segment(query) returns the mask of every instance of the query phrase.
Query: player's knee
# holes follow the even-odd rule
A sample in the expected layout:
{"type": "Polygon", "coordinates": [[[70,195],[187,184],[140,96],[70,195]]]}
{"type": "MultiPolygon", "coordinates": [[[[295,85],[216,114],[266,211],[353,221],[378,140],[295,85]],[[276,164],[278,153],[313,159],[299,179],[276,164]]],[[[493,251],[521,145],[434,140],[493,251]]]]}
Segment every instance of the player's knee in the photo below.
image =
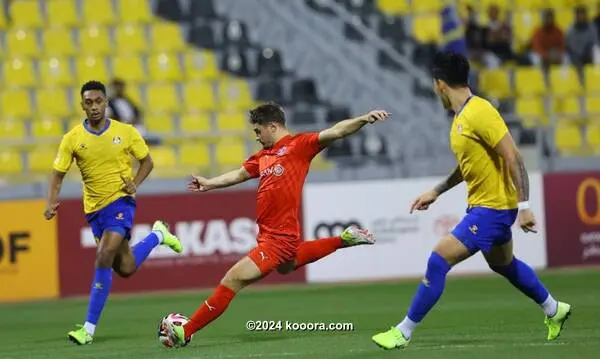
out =
{"type": "Polygon", "coordinates": [[[112,267],[114,260],[117,251],[115,250],[105,248],[101,248],[97,251],[96,256],[96,262],[95,260],[96,267],[104,267],[108,268],[112,267]]]}
{"type": "Polygon", "coordinates": [[[220,284],[232,290],[237,293],[239,291],[245,287],[245,285],[244,281],[238,278],[227,273],[221,281],[220,284]]]}
{"type": "Polygon", "coordinates": [[[294,271],[296,266],[295,260],[291,262],[286,262],[277,267],[276,269],[279,274],[285,275],[290,273],[294,271]]]}
{"type": "Polygon", "coordinates": [[[134,274],[135,272],[135,267],[131,268],[126,268],[120,267],[122,268],[114,268],[114,272],[119,276],[123,278],[128,278],[134,274]]]}

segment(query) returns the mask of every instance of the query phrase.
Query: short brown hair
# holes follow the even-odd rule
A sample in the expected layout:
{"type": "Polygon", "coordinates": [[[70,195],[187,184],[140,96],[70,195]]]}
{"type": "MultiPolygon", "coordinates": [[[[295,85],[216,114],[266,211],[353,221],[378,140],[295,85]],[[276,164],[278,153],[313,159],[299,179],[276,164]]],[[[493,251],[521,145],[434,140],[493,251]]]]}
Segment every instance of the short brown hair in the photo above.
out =
{"type": "Polygon", "coordinates": [[[250,123],[252,124],[265,125],[274,122],[279,124],[285,126],[286,121],[285,117],[285,113],[282,107],[278,104],[274,102],[268,102],[250,110],[250,123]]]}

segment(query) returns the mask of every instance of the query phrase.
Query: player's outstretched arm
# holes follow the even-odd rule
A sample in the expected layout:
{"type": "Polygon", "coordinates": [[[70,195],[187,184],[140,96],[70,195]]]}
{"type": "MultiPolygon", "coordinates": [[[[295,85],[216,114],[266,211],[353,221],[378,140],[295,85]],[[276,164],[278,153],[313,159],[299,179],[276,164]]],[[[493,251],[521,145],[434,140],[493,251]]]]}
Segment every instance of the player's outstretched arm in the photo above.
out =
{"type": "Polygon", "coordinates": [[[354,134],[367,124],[385,120],[392,114],[382,110],[375,110],[358,117],[341,121],[329,128],[321,131],[319,134],[319,141],[322,146],[326,146],[334,141],[354,134]]]}
{"type": "Polygon", "coordinates": [[[59,205],[58,199],[62,186],[63,181],[66,173],[54,170],[52,172],[48,189],[46,209],[44,215],[47,220],[49,220],[55,216],[59,205]]]}
{"type": "Polygon", "coordinates": [[[246,181],[252,177],[244,167],[239,168],[241,169],[234,170],[210,179],[199,176],[192,176],[192,180],[188,184],[188,190],[194,192],[205,192],[210,190],[232,186],[246,181]]]}
{"type": "Polygon", "coordinates": [[[416,210],[422,211],[427,210],[432,203],[442,194],[459,184],[463,181],[462,173],[458,165],[450,174],[446,179],[432,189],[426,192],[415,199],[411,205],[410,212],[411,214],[416,210]]]}

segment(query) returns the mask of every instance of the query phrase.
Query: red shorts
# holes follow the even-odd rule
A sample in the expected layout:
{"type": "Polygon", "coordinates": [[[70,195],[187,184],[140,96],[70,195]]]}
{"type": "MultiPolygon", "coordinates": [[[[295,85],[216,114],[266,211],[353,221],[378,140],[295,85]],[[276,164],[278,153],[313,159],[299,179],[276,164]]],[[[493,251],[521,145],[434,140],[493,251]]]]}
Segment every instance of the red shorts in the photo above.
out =
{"type": "Polygon", "coordinates": [[[248,253],[248,257],[258,266],[262,274],[267,274],[276,269],[277,269],[281,264],[295,260],[297,249],[300,243],[300,239],[281,238],[277,238],[269,236],[262,236],[258,238],[258,245],[248,253]]]}

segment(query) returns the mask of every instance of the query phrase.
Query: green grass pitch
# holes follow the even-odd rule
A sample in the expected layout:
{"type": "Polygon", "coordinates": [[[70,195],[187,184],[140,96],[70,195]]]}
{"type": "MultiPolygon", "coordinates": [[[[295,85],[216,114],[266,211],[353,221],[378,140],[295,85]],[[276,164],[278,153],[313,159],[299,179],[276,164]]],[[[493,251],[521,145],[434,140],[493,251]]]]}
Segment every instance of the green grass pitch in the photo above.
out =
{"type": "Polygon", "coordinates": [[[393,283],[329,285],[314,285],[295,287],[249,289],[238,295],[224,315],[202,331],[198,332],[188,347],[175,350],[162,349],[157,339],[157,325],[160,318],[171,311],[189,314],[204,300],[208,292],[158,294],[133,296],[114,296],[110,298],[98,328],[95,344],[78,347],[67,340],[66,333],[84,318],[87,304],[84,299],[49,302],[0,305],[0,359],[47,358],[144,358],[354,358],[484,358],[489,359],[514,358],[597,358],[600,351],[600,268],[575,271],[544,272],[541,277],[556,297],[573,304],[573,313],[561,337],[555,342],[547,343],[542,311],[532,302],[515,290],[502,278],[495,276],[461,278],[449,277],[443,298],[414,334],[412,344],[404,350],[383,351],[371,342],[371,336],[401,320],[415,290],[416,280],[393,283]],[[354,331],[338,332],[250,332],[244,327],[247,320],[278,320],[296,322],[352,322],[354,331]]]}

